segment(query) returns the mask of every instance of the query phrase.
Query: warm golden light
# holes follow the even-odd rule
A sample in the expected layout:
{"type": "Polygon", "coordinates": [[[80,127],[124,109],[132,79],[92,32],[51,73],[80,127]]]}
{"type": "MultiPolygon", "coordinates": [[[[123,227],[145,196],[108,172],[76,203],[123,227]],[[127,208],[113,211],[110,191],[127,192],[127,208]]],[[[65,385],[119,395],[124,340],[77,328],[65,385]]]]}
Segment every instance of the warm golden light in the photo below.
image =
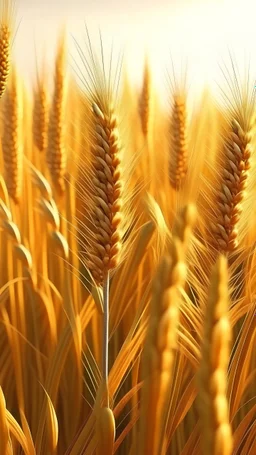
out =
{"type": "MultiPolygon", "coordinates": [[[[47,59],[53,60],[55,42],[61,25],[66,24],[71,45],[73,36],[81,42],[84,32],[84,22],[88,25],[92,38],[96,35],[98,28],[102,31],[106,51],[111,45],[112,41],[117,49],[123,49],[130,75],[137,81],[141,79],[145,50],[150,56],[155,79],[160,89],[165,83],[164,76],[166,69],[171,70],[170,54],[176,67],[180,68],[181,63],[187,64],[193,89],[200,88],[206,83],[212,84],[220,75],[219,66],[226,59],[229,49],[239,64],[250,61],[252,72],[256,70],[255,35],[255,16],[256,8],[254,0],[197,0],[169,1],[163,0],[155,1],[121,2],[104,0],[92,2],[73,1],[72,5],[67,1],[50,3],[20,0],[19,4],[21,13],[20,32],[16,40],[15,48],[18,62],[26,76],[34,72],[34,56],[44,50],[47,59]]],[[[76,53],[71,51],[76,59],[76,53]]]]}
{"type": "Polygon", "coordinates": [[[0,455],[216,455],[256,455],[255,343],[256,335],[256,128],[254,26],[256,8],[252,1],[222,0],[17,0],[17,12],[15,0],[0,0],[0,455]]]}

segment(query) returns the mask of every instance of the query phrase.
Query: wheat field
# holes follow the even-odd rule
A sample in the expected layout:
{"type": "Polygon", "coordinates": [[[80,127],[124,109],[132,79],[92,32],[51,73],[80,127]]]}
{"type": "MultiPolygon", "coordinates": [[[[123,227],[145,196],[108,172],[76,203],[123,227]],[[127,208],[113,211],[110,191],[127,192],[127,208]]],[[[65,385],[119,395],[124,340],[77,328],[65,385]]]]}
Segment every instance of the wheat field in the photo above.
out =
{"type": "Polygon", "coordinates": [[[17,36],[17,13],[11,0],[5,0],[1,2],[0,45],[0,110],[1,114],[0,229],[0,455],[112,455],[254,455],[256,451],[256,357],[254,351],[256,331],[255,202],[256,187],[254,75],[245,70],[245,77],[241,76],[232,58],[226,62],[217,98],[207,88],[196,103],[190,104],[186,74],[176,77],[175,68],[169,73],[167,103],[163,104],[154,83],[149,57],[145,56],[141,87],[137,88],[129,79],[121,57],[107,57],[102,37],[94,44],[87,29],[85,43],[76,42],[71,65],[64,31],[60,33],[53,72],[49,72],[46,61],[39,56],[34,85],[26,86],[16,68],[11,52],[17,36]]]}

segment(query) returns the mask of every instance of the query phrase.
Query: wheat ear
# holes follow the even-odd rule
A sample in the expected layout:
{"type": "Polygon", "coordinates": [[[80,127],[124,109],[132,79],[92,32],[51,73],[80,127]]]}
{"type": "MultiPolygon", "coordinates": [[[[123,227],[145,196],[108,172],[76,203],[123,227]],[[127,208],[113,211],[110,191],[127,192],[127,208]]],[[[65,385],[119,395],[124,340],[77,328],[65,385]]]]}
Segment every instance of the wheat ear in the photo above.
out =
{"type": "Polygon", "coordinates": [[[53,99],[52,102],[49,119],[48,138],[47,161],[53,184],[59,195],[63,195],[65,188],[65,181],[67,157],[64,139],[65,129],[65,116],[66,94],[65,53],[65,47],[64,38],[60,41],[55,64],[55,79],[53,99]]]}
{"type": "Polygon", "coordinates": [[[101,286],[106,279],[108,273],[118,265],[121,247],[121,233],[120,228],[122,220],[122,186],[120,162],[120,147],[117,128],[117,121],[113,111],[111,109],[104,113],[95,102],[93,107],[95,126],[95,144],[93,147],[93,192],[94,212],[92,215],[92,221],[95,228],[95,239],[89,251],[89,268],[96,283],[101,286]]]}
{"type": "Polygon", "coordinates": [[[11,77],[10,85],[7,90],[5,95],[4,104],[3,131],[2,145],[5,173],[5,180],[9,195],[15,203],[18,203],[21,195],[22,187],[22,169],[23,157],[21,127],[22,112],[21,103],[21,95],[17,79],[16,72],[13,70],[11,77]]]}
{"type": "Polygon", "coordinates": [[[188,151],[187,128],[187,124],[186,101],[185,94],[175,94],[173,100],[171,120],[170,148],[169,163],[169,180],[172,187],[176,190],[180,189],[184,183],[184,182],[188,167],[188,151]]]}
{"type": "Polygon", "coordinates": [[[232,451],[232,433],[229,418],[228,404],[226,395],[227,377],[227,371],[229,360],[231,336],[231,328],[228,316],[229,299],[228,296],[228,273],[227,260],[224,256],[220,256],[215,265],[212,273],[211,284],[209,292],[209,298],[206,309],[204,334],[202,345],[202,358],[200,368],[198,375],[198,402],[202,428],[202,441],[203,455],[231,455],[232,451]]]}
{"type": "Polygon", "coordinates": [[[47,150],[48,132],[48,119],[49,115],[48,108],[48,100],[47,89],[45,84],[43,80],[39,80],[36,89],[34,93],[33,120],[33,135],[34,143],[40,152],[44,152],[47,150]]]}
{"type": "Polygon", "coordinates": [[[140,113],[141,125],[142,131],[144,136],[147,137],[148,133],[149,120],[150,112],[150,102],[151,80],[151,76],[149,67],[148,60],[145,61],[144,69],[143,82],[142,91],[140,97],[139,111],[140,113]]]}
{"type": "Polygon", "coordinates": [[[13,30],[14,8],[14,4],[13,0],[3,0],[2,2],[0,16],[1,14],[0,23],[0,98],[2,97],[5,91],[10,70],[11,41],[12,39],[13,30]]]}
{"type": "Polygon", "coordinates": [[[181,212],[178,223],[179,227],[176,231],[176,237],[173,237],[171,255],[164,258],[160,265],[153,284],[150,319],[148,331],[145,346],[143,365],[143,373],[144,381],[142,395],[142,406],[140,426],[140,448],[139,453],[142,455],[150,454],[155,455],[159,454],[162,431],[162,423],[164,420],[164,404],[167,397],[167,391],[170,386],[171,377],[174,354],[173,352],[177,345],[179,314],[179,307],[180,291],[184,286],[186,281],[187,269],[185,259],[185,255],[187,248],[188,236],[191,235],[191,231],[196,219],[196,212],[194,206],[189,205],[181,212]]]}
{"type": "Polygon", "coordinates": [[[88,250],[88,266],[97,285],[103,286],[103,308],[104,312],[103,345],[103,380],[107,385],[108,371],[108,336],[109,314],[109,273],[118,266],[121,248],[121,241],[122,235],[121,231],[122,215],[122,185],[120,163],[120,146],[118,137],[117,120],[112,109],[103,105],[101,107],[97,104],[93,102],[93,112],[95,139],[93,147],[92,192],[93,190],[92,203],[92,208],[93,212],[91,215],[92,222],[95,228],[94,236],[94,240],[88,250]]]}
{"type": "Polygon", "coordinates": [[[212,233],[215,247],[224,254],[234,250],[238,244],[238,233],[237,226],[241,216],[244,194],[247,183],[250,168],[251,146],[251,130],[252,126],[250,122],[250,118],[246,119],[238,116],[231,120],[229,130],[224,142],[224,149],[223,171],[219,191],[217,195],[217,218],[212,224],[212,233]]]}

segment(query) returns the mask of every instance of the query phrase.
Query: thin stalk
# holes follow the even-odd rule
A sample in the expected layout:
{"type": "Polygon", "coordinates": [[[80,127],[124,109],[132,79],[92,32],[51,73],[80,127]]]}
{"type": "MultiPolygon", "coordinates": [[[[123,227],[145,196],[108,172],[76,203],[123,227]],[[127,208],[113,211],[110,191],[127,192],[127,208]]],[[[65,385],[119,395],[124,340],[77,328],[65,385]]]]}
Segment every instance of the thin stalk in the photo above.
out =
{"type": "Polygon", "coordinates": [[[108,361],[109,355],[108,349],[109,335],[109,272],[107,272],[107,274],[103,284],[103,309],[104,313],[103,318],[103,329],[102,352],[102,377],[103,381],[106,385],[107,393],[107,406],[109,406],[108,389],[108,365],[109,359],[108,361]]]}

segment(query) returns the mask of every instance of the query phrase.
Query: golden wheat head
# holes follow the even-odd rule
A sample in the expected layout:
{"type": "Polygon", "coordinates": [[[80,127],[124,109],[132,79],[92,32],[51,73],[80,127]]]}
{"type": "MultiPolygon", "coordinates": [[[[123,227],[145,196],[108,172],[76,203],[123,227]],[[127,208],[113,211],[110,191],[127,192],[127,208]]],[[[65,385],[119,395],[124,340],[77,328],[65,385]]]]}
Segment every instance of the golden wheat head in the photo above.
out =
{"type": "Polygon", "coordinates": [[[20,199],[22,188],[23,147],[22,140],[23,142],[21,126],[22,114],[21,95],[19,83],[15,70],[13,70],[11,76],[10,85],[6,93],[4,101],[3,135],[2,140],[2,147],[4,163],[6,186],[7,184],[8,193],[15,203],[18,203],[20,199]]]}
{"type": "Polygon", "coordinates": [[[225,455],[231,455],[232,451],[232,433],[229,421],[228,403],[226,394],[227,386],[227,371],[229,360],[231,336],[231,328],[228,313],[229,304],[228,291],[228,275],[227,260],[224,256],[220,256],[217,261],[213,269],[208,302],[205,317],[205,330],[202,345],[202,358],[199,373],[199,407],[202,429],[202,439],[203,455],[210,454],[217,455],[221,453],[225,455]]]}
{"type": "Polygon", "coordinates": [[[104,112],[100,108],[95,102],[93,105],[93,114],[95,130],[95,143],[93,146],[93,191],[94,211],[92,215],[92,221],[95,228],[95,238],[92,246],[89,250],[89,268],[97,284],[102,284],[106,274],[117,266],[121,247],[121,234],[120,227],[122,220],[122,184],[120,160],[120,148],[117,127],[117,120],[111,108],[104,112]]]}
{"type": "Polygon", "coordinates": [[[0,99],[5,91],[10,70],[11,43],[13,34],[14,18],[14,0],[2,0],[0,8],[0,99]]]}
{"type": "Polygon", "coordinates": [[[187,123],[186,100],[185,94],[181,93],[174,94],[172,109],[171,124],[170,146],[169,167],[169,180],[172,187],[177,190],[180,189],[184,182],[187,171],[188,165],[188,150],[187,127],[187,123]]]}
{"type": "Polygon", "coordinates": [[[230,128],[224,141],[224,158],[222,176],[219,191],[217,195],[217,216],[216,223],[212,224],[214,240],[216,247],[220,252],[226,253],[235,249],[238,244],[238,233],[237,226],[241,216],[243,200],[248,179],[248,175],[250,168],[251,146],[251,132],[252,124],[245,122],[243,118],[236,118],[230,119],[230,128]]]}
{"type": "Polygon", "coordinates": [[[48,108],[48,97],[46,85],[44,80],[38,80],[38,84],[34,93],[33,119],[33,135],[34,143],[40,152],[44,152],[47,150],[48,132],[48,119],[49,115],[48,108]]]}
{"type": "Polygon", "coordinates": [[[67,159],[67,155],[65,139],[65,118],[66,96],[66,69],[65,67],[66,53],[64,37],[61,37],[57,53],[55,65],[55,70],[54,93],[49,117],[48,138],[47,161],[53,184],[59,195],[63,195],[65,188],[66,165],[67,159]]]}
{"type": "Polygon", "coordinates": [[[150,110],[151,81],[151,77],[150,70],[148,60],[146,60],[145,63],[144,68],[143,83],[142,90],[140,98],[139,112],[140,112],[141,125],[142,131],[144,136],[147,137],[149,124],[150,110]]]}

